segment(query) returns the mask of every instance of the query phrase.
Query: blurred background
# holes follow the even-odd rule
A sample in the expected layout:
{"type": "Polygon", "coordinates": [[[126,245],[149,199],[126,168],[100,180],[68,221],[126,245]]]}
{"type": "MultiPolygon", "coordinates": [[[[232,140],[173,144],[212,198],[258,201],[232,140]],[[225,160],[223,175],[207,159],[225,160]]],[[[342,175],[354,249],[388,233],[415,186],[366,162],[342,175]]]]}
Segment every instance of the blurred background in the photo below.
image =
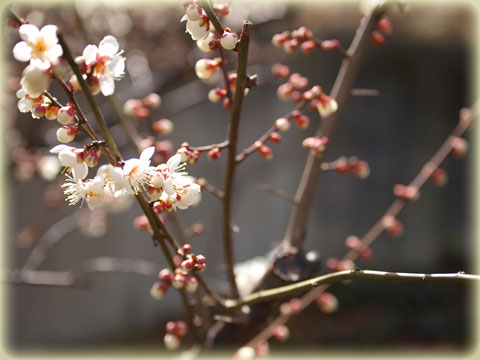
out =
{"type": "MultiPolygon", "coordinates": [[[[17,112],[15,93],[25,64],[14,61],[11,50],[19,40],[17,30],[3,26],[4,75],[2,102],[7,186],[4,190],[8,228],[4,230],[5,270],[21,269],[38,244],[52,243],[39,270],[67,271],[96,257],[142,258],[141,269],[147,276],[125,273],[91,273],[72,288],[6,283],[6,340],[12,350],[100,349],[134,347],[162,349],[165,322],[184,318],[180,297],[173,290],[159,303],[148,294],[157,272],[166,265],[160,250],[153,247],[149,235],[133,228],[133,219],[142,213],[135,203],[91,212],[86,206],[67,207],[60,185],[65,181],[48,152],[56,143],[57,123],[17,112]]],[[[382,48],[371,47],[354,86],[379,90],[379,97],[352,97],[346,106],[328,152],[327,161],[354,155],[369,162],[372,175],[364,180],[330,171],[321,176],[310,216],[305,250],[317,250],[323,258],[344,256],[347,235],[363,236],[393,201],[392,189],[395,184],[408,184],[457,124],[459,108],[472,105],[475,11],[469,4],[448,3],[411,5],[404,15],[393,5],[390,17],[394,29],[382,48]]],[[[130,7],[128,2],[116,2],[113,8],[101,2],[80,1],[73,4],[13,4],[11,9],[37,26],[57,24],[76,55],[90,42],[96,44],[108,33],[117,37],[127,60],[127,76],[116,84],[116,95],[121,105],[129,98],[141,99],[153,91],[162,96],[162,106],[152,113],[152,120],[167,118],[174,122],[174,133],[156,138],[174,152],[185,140],[195,147],[225,140],[229,113],[219,104],[210,103],[206,97],[210,88],[223,85],[220,76],[204,82],[197,79],[192,67],[201,57],[213,57],[198,50],[180,20],[184,13],[181,2],[130,7]]],[[[358,281],[348,285],[337,284],[330,290],[339,298],[340,310],[328,316],[313,305],[290,322],[291,341],[284,344],[272,341],[271,350],[288,348],[341,350],[468,349],[472,343],[472,307],[469,287],[457,285],[403,284],[358,281]]],[[[307,25],[318,39],[337,38],[347,49],[361,18],[357,3],[332,3],[232,2],[230,15],[223,22],[237,32],[245,18],[253,22],[248,74],[258,74],[260,85],[250,91],[245,100],[240,127],[239,150],[249,145],[277,119],[295,106],[277,99],[276,88],[283,82],[270,75],[271,64],[283,63],[329,92],[342,60],[337,54],[315,51],[307,57],[298,50],[291,56],[270,44],[273,34],[307,25]]],[[[471,224],[472,157],[462,160],[447,159],[443,166],[450,178],[442,190],[427,182],[418,201],[408,205],[398,218],[405,224],[404,236],[395,239],[383,234],[372,246],[374,257],[368,262],[358,262],[358,268],[406,272],[472,272],[473,236],[471,224]]],[[[289,194],[294,194],[308,152],[301,147],[302,139],[313,135],[320,119],[316,113],[307,111],[312,123],[305,132],[293,127],[273,149],[275,158],[268,163],[255,153],[238,167],[234,196],[235,258],[239,263],[266,254],[282,239],[291,208],[290,203],[258,188],[265,183],[289,194]]],[[[205,191],[199,206],[177,214],[185,229],[200,222],[205,230],[190,240],[195,252],[206,254],[208,265],[205,277],[220,291],[226,289],[221,241],[221,202],[205,191]]],[[[186,167],[192,176],[203,177],[219,189],[223,185],[224,157],[213,163],[203,155],[197,164],[186,167]]],[[[136,156],[103,95],[96,96],[125,158],[136,156]]],[[[147,123],[130,119],[141,135],[148,135],[147,123]]],[[[62,102],[67,102],[58,86],[49,89],[62,102]]],[[[228,70],[235,70],[233,57],[228,70]]],[[[240,334],[235,345],[243,345],[240,334]]]]}

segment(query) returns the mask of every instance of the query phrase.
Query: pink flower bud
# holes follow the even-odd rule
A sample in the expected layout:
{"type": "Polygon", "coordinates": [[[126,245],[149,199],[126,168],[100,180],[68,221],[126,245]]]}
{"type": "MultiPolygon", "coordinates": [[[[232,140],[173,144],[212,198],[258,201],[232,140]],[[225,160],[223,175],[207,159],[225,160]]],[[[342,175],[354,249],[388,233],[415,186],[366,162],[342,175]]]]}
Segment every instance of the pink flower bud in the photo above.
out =
{"type": "Polygon", "coordinates": [[[98,148],[94,147],[91,148],[87,151],[89,152],[84,152],[84,160],[85,164],[89,167],[94,167],[98,164],[99,158],[101,154],[98,148]]]}
{"type": "Polygon", "coordinates": [[[467,154],[469,146],[467,141],[463,138],[459,137],[453,137],[452,140],[452,153],[455,158],[460,159],[464,157],[467,154]]]}
{"type": "Polygon", "coordinates": [[[387,16],[382,16],[378,22],[378,28],[380,32],[386,35],[390,35],[392,32],[392,25],[390,21],[387,16]]]}
{"type": "Polygon", "coordinates": [[[275,124],[276,128],[282,132],[285,132],[289,130],[290,128],[290,123],[288,119],[284,118],[278,118],[275,122],[275,124]]]}
{"type": "Polygon", "coordinates": [[[274,64],[272,67],[272,75],[279,78],[287,78],[290,72],[290,70],[288,66],[281,64],[274,64]]]}
{"type": "Polygon", "coordinates": [[[351,170],[351,166],[350,165],[345,157],[340,157],[336,162],[336,169],[339,174],[344,174],[350,171],[351,170]]]}
{"type": "Polygon", "coordinates": [[[303,42],[301,45],[301,50],[303,54],[308,55],[314,51],[317,46],[315,42],[311,40],[310,40],[303,42]]]}
{"type": "Polygon", "coordinates": [[[259,148],[259,152],[263,159],[267,161],[270,161],[273,157],[273,153],[272,149],[265,145],[263,145],[259,148]]]}
{"type": "Polygon", "coordinates": [[[213,6],[214,10],[216,11],[218,15],[223,16],[227,16],[229,13],[230,9],[230,5],[227,3],[215,3],[213,6]]]}
{"type": "Polygon", "coordinates": [[[174,278],[171,285],[176,289],[180,289],[184,288],[186,281],[186,277],[180,274],[175,274],[174,278]]]}
{"type": "Polygon", "coordinates": [[[340,43],[337,39],[333,39],[331,40],[326,40],[321,43],[321,46],[323,50],[328,51],[333,51],[338,49],[340,45],[340,43]]]}
{"type": "Polygon", "coordinates": [[[211,89],[208,94],[208,98],[211,102],[216,103],[220,102],[226,95],[228,90],[217,87],[218,88],[211,89]]]}
{"type": "Polygon", "coordinates": [[[272,38],[271,43],[276,47],[282,47],[283,45],[290,37],[288,32],[286,32],[279,34],[275,34],[272,38]]]}
{"type": "Polygon", "coordinates": [[[74,140],[76,135],[80,132],[74,127],[76,126],[63,126],[57,130],[56,136],[58,141],[62,143],[68,143],[74,140]]]}
{"type": "Polygon", "coordinates": [[[329,314],[335,312],[338,308],[338,301],[336,297],[332,294],[327,292],[323,292],[316,300],[316,302],[320,309],[325,313],[329,314]]]}
{"type": "Polygon", "coordinates": [[[220,157],[221,153],[220,149],[217,147],[212,149],[208,152],[207,156],[210,161],[214,161],[218,159],[220,157]]]}
{"type": "Polygon", "coordinates": [[[273,336],[279,341],[283,342],[289,339],[290,333],[288,327],[284,325],[279,325],[275,327],[273,331],[273,336]]]}
{"type": "Polygon", "coordinates": [[[345,241],[345,245],[348,246],[346,247],[352,250],[357,250],[361,249],[362,245],[362,243],[360,239],[356,236],[348,236],[345,241]]]}
{"type": "Polygon", "coordinates": [[[191,259],[186,259],[188,260],[184,260],[181,264],[182,269],[187,272],[190,272],[194,267],[194,261],[191,259]]]}
{"type": "Polygon", "coordinates": [[[195,72],[198,78],[203,79],[208,79],[212,77],[220,63],[218,60],[205,59],[201,59],[196,62],[195,67],[195,72]]]}
{"type": "Polygon", "coordinates": [[[167,333],[164,337],[164,343],[167,350],[173,350],[177,349],[180,345],[181,344],[181,340],[180,337],[177,336],[172,334],[167,333]]]}
{"type": "Polygon", "coordinates": [[[233,32],[231,32],[229,28],[225,28],[225,29],[220,39],[220,43],[223,48],[227,50],[232,50],[235,48],[237,41],[237,35],[233,32]]]}
{"type": "Polygon", "coordinates": [[[373,31],[371,35],[372,42],[375,46],[379,47],[383,47],[384,45],[385,40],[383,34],[377,31],[373,31]]]}
{"type": "Polygon", "coordinates": [[[296,117],[295,118],[295,123],[298,128],[302,130],[308,129],[310,120],[307,115],[301,114],[300,116],[296,117]]]}
{"type": "Polygon", "coordinates": [[[189,277],[186,284],[186,290],[193,293],[194,292],[196,291],[198,287],[198,283],[196,279],[193,277],[189,277]]]}
{"type": "Polygon", "coordinates": [[[68,125],[74,122],[74,110],[72,106],[67,105],[63,107],[58,110],[57,119],[58,122],[63,125],[68,125]]]}
{"type": "Polygon", "coordinates": [[[134,115],[135,117],[135,110],[142,107],[142,101],[137,99],[129,99],[124,103],[123,107],[123,111],[125,115],[133,117],[134,115]]]}
{"type": "Polygon", "coordinates": [[[152,129],[153,131],[163,135],[168,135],[173,132],[174,128],[174,125],[172,121],[168,119],[164,118],[157,121],[152,124],[152,129]]]}
{"type": "Polygon", "coordinates": [[[395,237],[400,237],[403,233],[403,224],[394,217],[391,215],[385,215],[382,220],[382,224],[386,231],[388,232],[390,236],[395,237]]]}
{"type": "Polygon", "coordinates": [[[338,271],[339,263],[338,259],[331,257],[333,258],[328,258],[326,261],[326,266],[329,270],[334,271],[338,271]]]}
{"type": "Polygon", "coordinates": [[[280,134],[276,132],[272,132],[271,134],[270,132],[269,138],[272,143],[276,144],[280,142],[281,140],[281,136],[280,134]]]}
{"type": "Polygon", "coordinates": [[[293,86],[292,85],[288,83],[283,83],[285,84],[281,84],[277,89],[277,96],[282,100],[287,100],[290,98],[290,94],[291,94],[293,90],[293,86]]]}
{"type": "Polygon", "coordinates": [[[185,12],[189,20],[193,21],[197,21],[201,19],[202,13],[202,8],[196,3],[192,3],[186,8],[186,12],[185,12]]]}
{"type": "Polygon", "coordinates": [[[288,40],[283,43],[283,49],[287,54],[291,54],[295,51],[299,44],[299,42],[295,39],[291,39],[293,40],[288,40]]]}
{"type": "Polygon", "coordinates": [[[301,90],[306,88],[308,85],[308,80],[306,77],[302,76],[298,73],[295,73],[291,74],[288,81],[294,88],[299,89],[301,90]]]}
{"type": "Polygon", "coordinates": [[[445,186],[448,181],[448,175],[446,171],[440,168],[436,168],[432,174],[431,176],[431,180],[433,181],[436,186],[441,187],[445,186]]]}
{"type": "Polygon", "coordinates": [[[159,279],[160,279],[167,284],[171,284],[173,280],[173,274],[170,269],[164,268],[159,273],[159,279]]]}
{"type": "Polygon", "coordinates": [[[46,110],[47,110],[45,105],[41,104],[39,105],[37,105],[33,108],[32,113],[35,117],[40,118],[46,115],[46,110]]]}
{"type": "Polygon", "coordinates": [[[352,260],[346,259],[347,260],[342,260],[338,262],[338,267],[337,265],[338,271],[350,270],[354,270],[355,268],[355,264],[352,260]]]}
{"type": "Polygon", "coordinates": [[[364,161],[360,161],[354,165],[352,169],[353,172],[358,178],[363,179],[367,178],[370,174],[370,168],[367,162],[364,161]]]}
{"type": "Polygon", "coordinates": [[[155,109],[160,107],[162,100],[160,96],[156,93],[150,93],[150,94],[146,96],[143,100],[143,105],[150,108],[155,109]]]}
{"type": "Polygon", "coordinates": [[[150,290],[150,294],[153,298],[157,300],[161,300],[166,294],[168,290],[168,286],[166,283],[162,282],[155,282],[152,286],[150,290]]]}

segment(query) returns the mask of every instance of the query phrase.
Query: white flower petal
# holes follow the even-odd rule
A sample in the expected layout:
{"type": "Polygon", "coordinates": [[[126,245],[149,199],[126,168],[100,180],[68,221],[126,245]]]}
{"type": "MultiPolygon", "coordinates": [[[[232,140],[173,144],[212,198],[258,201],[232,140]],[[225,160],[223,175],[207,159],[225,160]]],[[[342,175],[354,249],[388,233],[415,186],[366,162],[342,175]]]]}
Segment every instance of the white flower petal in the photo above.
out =
{"type": "Polygon", "coordinates": [[[57,35],[57,26],[53,25],[45,25],[40,31],[40,33],[43,37],[44,42],[46,43],[48,47],[52,47],[53,45],[57,44],[58,40],[57,35]]]}
{"type": "Polygon", "coordinates": [[[82,55],[85,59],[87,64],[92,64],[90,63],[96,62],[98,51],[98,49],[96,45],[90,45],[92,44],[88,45],[87,45],[84,50],[82,55]]]}
{"type": "Polygon", "coordinates": [[[103,76],[101,79],[100,77],[99,86],[104,96],[109,96],[113,94],[115,89],[114,78],[111,76],[103,76]]]}
{"type": "Polygon", "coordinates": [[[181,161],[181,155],[179,154],[175,154],[174,156],[170,157],[168,161],[167,160],[167,165],[171,172],[174,172],[180,163],[181,161]]]}
{"type": "Polygon", "coordinates": [[[31,57],[31,47],[25,41],[21,41],[14,46],[13,51],[13,55],[16,60],[23,62],[29,61],[31,57]]]}
{"type": "Polygon", "coordinates": [[[48,52],[48,58],[50,61],[55,62],[61,55],[62,57],[63,51],[61,45],[57,44],[55,44],[48,52]]]}
{"type": "Polygon", "coordinates": [[[24,24],[20,26],[19,30],[19,34],[22,40],[24,40],[30,43],[34,43],[36,39],[39,34],[39,30],[35,25],[31,24],[24,24]]]}
{"type": "Polygon", "coordinates": [[[140,161],[143,162],[149,161],[155,152],[155,148],[154,145],[143,150],[140,156],[140,161]]]}
{"type": "Polygon", "coordinates": [[[165,192],[169,195],[173,195],[176,194],[173,184],[173,183],[170,178],[166,180],[163,188],[165,192]]]}
{"type": "Polygon", "coordinates": [[[112,60],[108,63],[108,67],[111,73],[113,74],[114,78],[118,78],[123,76],[124,75],[125,67],[125,59],[119,54],[114,56],[112,60]]]}
{"type": "Polygon", "coordinates": [[[117,39],[113,36],[109,35],[103,38],[99,45],[99,52],[101,56],[109,56],[111,59],[118,52],[119,46],[117,39]]]}
{"type": "Polygon", "coordinates": [[[23,113],[26,113],[32,110],[32,102],[28,99],[23,98],[19,100],[17,106],[19,111],[23,113]]]}
{"type": "Polygon", "coordinates": [[[25,97],[26,93],[23,89],[18,89],[20,90],[17,90],[16,94],[17,98],[21,99],[25,97]]]}
{"type": "Polygon", "coordinates": [[[77,155],[70,149],[65,149],[61,151],[60,151],[58,156],[60,162],[62,166],[70,168],[74,168],[79,164],[77,160],[77,155]]]}
{"type": "Polygon", "coordinates": [[[207,26],[205,25],[202,26],[202,22],[200,21],[201,20],[197,21],[188,20],[186,25],[186,29],[188,33],[189,33],[194,41],[196,41],[202,39],[208,35],[207,26]]]}
{"type": "Polygon", "coordinates": [[[50,153],[59,153],[64,150],[70,150],[74,149],[73,147],[62,144],[61,144],[54,147],[50,150],[50,153]]]}
{"type": "Polygon", "coordinates": [[[84,163],[77,163],[76,166],[72,167],[72,173],[74,180],[81,180],[85,178],[88,174],[88,166],[84,163]]]}

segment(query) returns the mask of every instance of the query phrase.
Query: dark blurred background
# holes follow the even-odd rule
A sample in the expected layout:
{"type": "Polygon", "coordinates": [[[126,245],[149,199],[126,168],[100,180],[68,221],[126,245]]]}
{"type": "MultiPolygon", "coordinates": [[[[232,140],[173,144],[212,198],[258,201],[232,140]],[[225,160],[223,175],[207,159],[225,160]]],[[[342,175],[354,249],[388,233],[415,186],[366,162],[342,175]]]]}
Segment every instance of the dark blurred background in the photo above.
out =
{"type": "MultiPolygon", "coordinates": [[[[459,109],[472,103],[475,10],[467,4],[444,3],[423,5],[412,4],[404,15],[394,5],[391,12],[393,31],[381,49],[371,46],[354,86],[379,90],[379,97],[352,97],[345,108],[326,159],[355,155],[369,162],[372,174],[365,180],[332,172],[321,176],[311,211],[305,249],[319,251],[323,258],[344,256],[344,239],[351,234],[361,236],[375,223],[392,201],[393,184],[408,184],[456,125],[459,109]]],[[[14,61],[10,51],[19,39],[16,31],[4,26],[5,83],[2,97],[7,186],[4,190],[9,225],[5,232],[6,269],[21,269],[33,247],[53,224],[65,222],[52,236],[64,237],[48,254],[41,270],[66,270],[88,258],[105,256],[140,258],[152,261],[155,272],[166,265],[159,249],[153,248],[148,235],[133,229],[132,219],[142,213],[135,204],[119,214],[65,206],[60,186],[64,177],[47,181],[40,173],[49,149],[56,144],[57,123],[17,112],[15,94],[25,64],[14,61]]],[[[193,68],[196,59],[212,56],[199,51],[179,20],[183,14],[182,4],[103,7],[79,1],[74,6],[63,4],[45,7],[14,4],[12,10],[36,25],[55,24],[62,30],[76,55],[87,45],[74,11],[78,12],[95,45],[108,33],[117,37],[127,59],[127,76],[116,84],[116,94],[121,103],[130,98],[141,98],[153,91],[162,95],[163,105],[153,113],[154,120],[165,116],[173,121],[176,130],[168,137],[177,149],[184,140],[195,146],[224,140],[229,118],[223,106],[206,101],[209,88],[222,84],[219,76],[205,84],[196,79],[193,68]]],[[[13,350],[96,349],[136,346],[163,349],[164,322],[184,317],[179,295],[173,290],[160,303],[152,299],[148,290],[155,279],[132,274],[91,273],[75,288],[6,284],[7,342],[13,350]]],[[[335,285],[331,289],[341,304],[336,314],[324,315],[313,305],[290,322],[291,340],[284,345],[272,340],[271,349],[297,347],[302,349],[357,350],[451,349],[464,352],[472,343],[473,307],[470,287],[458,285],[404,284],[359,281],[348,285],[335,285]]],[[[316,51],[306,57],[298,51],[291,56],[269,44],[273,34],[307,25],[319,39],[337,38],[347,48],[361,19],[357,3],[299,3],[294,5],[277,2],[234,2],[225,23],[237,32],[244,18],[253,22],[248,74],[259,74],[260,86],[251,90],[245,100],[240,127],[239,149],[248,146],[280,116],[292,109],[292,103],[279,101],[275,88],[282,82],[270,76],[270,66],[279,61],[330,91],[342,59],[335,54],[316,51]]],[[[374,256],[368,263],[358,262],[358,268],[406,272],[473,272],[474,240],[472,230],[472,156],[460,161],[448,158],[443,167],[449,173],[449,183],[441,190],[427,182],[418,201],[408,205],[398,218],[405,224],[405,233],[399,240],[383,235],[372,245],[374,256]]],[[[310,110],[311,126],[304,132],[293,127],[274,148],[274,160],[266,163],[255,153],[239,166],[235,183],[233,220],[240,230],[235,236],[235,258],[239,262],[267,254],[282,238],[291,207],[288,202],[259,189],[257,184],[267,184],[294,195],[307,154],[300,142],[314,133],[319,116],[310,110]]],[[[217,289],[225,289],[221,240],[221,205],[219,200],[204,192],[200,206],[178,213],[184,227],[199,221],[205,225],[205,233],[192,239],[193,249],[207,256],[208,266],[205,276],[217,289]]],[[[189,173],[222,187],[225,158],[211,164],[203,155],[197,164],[188,166],[189,173]]],[[[101,106],[125,158],[136,155],[115,123],[115,117],[107,104],[101,106]]],[[[64,102],[60,89],[51,86],[51,92],[64,102]]],[[[136,124],[142,134],[145,124],[136,124]]]]}

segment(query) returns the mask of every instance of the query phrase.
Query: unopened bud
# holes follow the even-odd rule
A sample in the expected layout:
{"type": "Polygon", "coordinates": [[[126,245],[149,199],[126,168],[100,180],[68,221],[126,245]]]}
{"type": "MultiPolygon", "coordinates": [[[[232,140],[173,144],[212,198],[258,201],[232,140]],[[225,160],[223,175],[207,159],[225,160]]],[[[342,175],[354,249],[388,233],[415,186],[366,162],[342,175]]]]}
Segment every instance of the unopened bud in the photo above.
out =
{"type": "Polygon", "coordinates": [[[72,106],[64,106],[58,110],[57,119],[58,122],[63,125],[68,125],[74,122],[74,110],[72,106]]]}

